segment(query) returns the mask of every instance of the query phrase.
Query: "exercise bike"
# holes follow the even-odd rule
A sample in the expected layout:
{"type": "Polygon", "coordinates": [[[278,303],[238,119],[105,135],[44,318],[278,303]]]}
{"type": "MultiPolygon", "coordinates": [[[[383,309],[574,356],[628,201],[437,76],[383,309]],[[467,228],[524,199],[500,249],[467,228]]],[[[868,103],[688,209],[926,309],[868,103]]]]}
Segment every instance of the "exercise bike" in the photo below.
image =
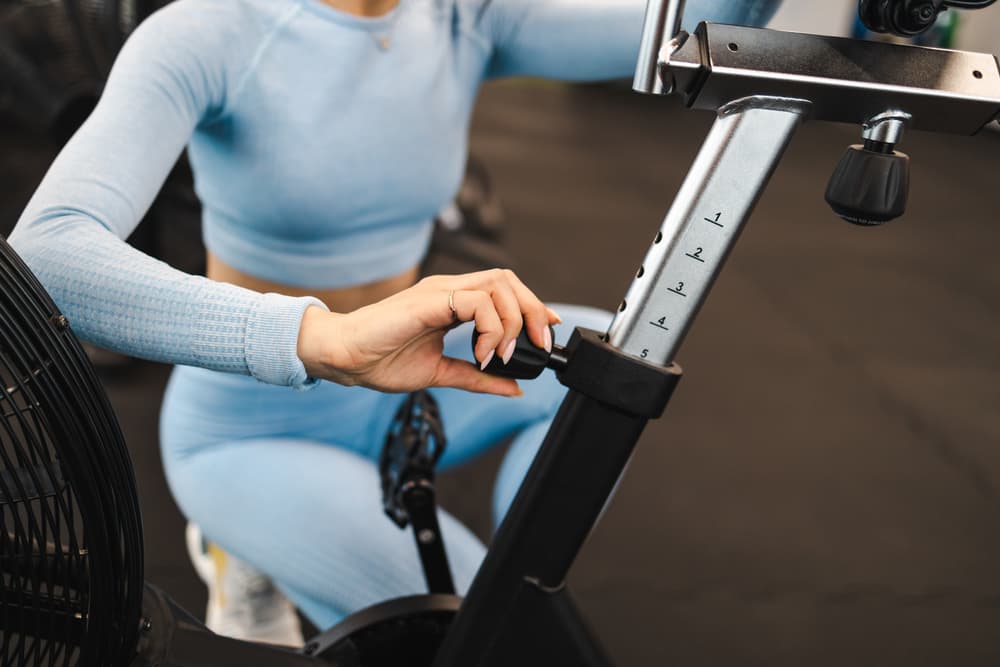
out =
{"type": "MultiPolygon", "coordinates": [[[[647,421],[661,416],[681,376],[675,355],[798,125],[809,119],[860,125],[862,143],[849,147],[829,182],[825,198],[842,218],[857,225],[881,225],[905,212],[909,158],[895,150],[906,128],[972,135],[1000,115],[1000,69],[995,56],[705,23],[689,34],[680,29],[684,0],[649,1],[634,85],[642,93],[680,96],[688,107],[716,111],[715,123],[629,287],[608,332],[577,330],[567,345],[546,354],[520,338],[512,363],[486,370],[527,380],[550,368],[570,390],[466,597],[437,593],[388,601],[357,613],[307,643],[300,653],[216,637],[141,578],[139,515],[127,456],[106,402],[65,321],[10,250],[2,246],[1,321],[19,325],[4,335],[3,357],[8,360],[7,447],[31,452],[0,457],[1,536],[0,664],[157,665],[161,667],[295,665],[471,667],[509,665],[610,666],[611,662],[573,603],[565,583],[568,570],[620,478],[647,421]],[[69,516],[87,527],[81,533],[52,518],[75,508],[69,516]],[[111,485],[94,483],[106,470],[115,470],[111,485]]],[[[940,11],[988,6],[993,0],[861,0],[859,13],[871,28],[906,35],[928,29],[940,11]]]]}

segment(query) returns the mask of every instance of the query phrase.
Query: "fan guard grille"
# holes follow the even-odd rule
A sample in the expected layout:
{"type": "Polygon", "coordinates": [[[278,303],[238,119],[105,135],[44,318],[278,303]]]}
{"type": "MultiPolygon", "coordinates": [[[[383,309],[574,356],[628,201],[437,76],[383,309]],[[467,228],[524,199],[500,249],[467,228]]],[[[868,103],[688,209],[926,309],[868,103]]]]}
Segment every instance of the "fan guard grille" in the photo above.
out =
{"type": "Polygon", "coordinates": [[[132,467],[118,424],[96,375],[68,325],[42,287],[5,241],[0,240],[0,561],[0,667],[124,666],[134,657],[140,614],[143,576],[141,524],[132,467]]]}

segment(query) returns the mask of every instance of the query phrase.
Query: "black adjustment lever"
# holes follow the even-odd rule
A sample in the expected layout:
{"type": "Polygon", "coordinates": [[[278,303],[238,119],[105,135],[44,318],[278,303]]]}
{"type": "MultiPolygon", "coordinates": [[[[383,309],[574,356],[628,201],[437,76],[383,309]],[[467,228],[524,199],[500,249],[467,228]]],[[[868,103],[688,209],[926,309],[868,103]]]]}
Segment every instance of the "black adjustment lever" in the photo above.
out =
{"type": "Polygon", "coordinates": [[[839,216],[851,223],[866,226],[880,225],[902,215],[906,207],[909,183],[909,157],[893,149],[901,137],[903,125],[910,116],[904,112],[892,111],[875,116],[864,125],[864,144],[849,146],[831,177],[824,198],[839,216]]]}
{"type": "MultiPolygon", "coordinates": [[[[551,353],[537,346],[529,339],[526,328],[522,328],[515,344],[515,349],[508,363],[504,364],[499,355],[495,355],[483,371],[489,374],[514,379],[533,379],[539,376],[545,368],[562,369],[566,364],[565,350],[560,345],[554,345],[551,353]]],[[[472,337],[472,347],[474,352],[480,333],[476,330],[472,337]]],[[[554,333],[550,325],[550,333],[554,333]]]]}

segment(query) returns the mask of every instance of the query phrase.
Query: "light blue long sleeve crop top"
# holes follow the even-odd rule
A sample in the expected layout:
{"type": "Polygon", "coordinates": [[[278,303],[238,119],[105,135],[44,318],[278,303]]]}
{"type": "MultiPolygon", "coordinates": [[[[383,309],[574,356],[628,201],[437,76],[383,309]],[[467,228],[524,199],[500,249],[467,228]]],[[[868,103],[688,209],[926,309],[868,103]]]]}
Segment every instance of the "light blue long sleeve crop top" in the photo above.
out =
{"type": "MultiPolygon", "coordinates": [[[[186,144],[202,205],[205,246],[237,270],[278,283],[317,289],[362,284],[398,274],[418,264],[427,249],[433,216],[455,195],[463,172],[470,116],[477,88],[487,78],[517,74],[590,80],[632,75],[646,0],[403,0],[387,15],[368,19],[341,12],[317,0],[177,0],[142,23],[121,51],[97,108],[56,159],[9,238],[84,339],[140,357],[252,375],[267,383],[302,386],[308,381],[295,349],[303,310],[318,300],[259,293],[181,273],[131,248],[124,241],[143,216],[186,144]]],[[[690,0],[688,18],[761,25],[781,0],[690,0]]]]}

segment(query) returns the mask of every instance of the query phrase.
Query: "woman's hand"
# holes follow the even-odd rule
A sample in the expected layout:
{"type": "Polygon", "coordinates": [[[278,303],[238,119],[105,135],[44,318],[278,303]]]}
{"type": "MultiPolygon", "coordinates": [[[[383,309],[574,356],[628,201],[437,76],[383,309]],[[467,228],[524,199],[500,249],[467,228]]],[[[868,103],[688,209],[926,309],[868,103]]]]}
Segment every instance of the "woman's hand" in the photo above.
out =
{"type": "Polygon", "coordinates": [[[495,270],[454,276],[432,276],[393,296],[347,314],[329,313],[318,307],[310,307],[304,315],[298,339],[298,354],[310,376],[348,385],[360,385],[384,391],[403,392],[428,387],[452,387],[478,392],[512,396],[521,395],[515,380],[486,375],[480,371],[496,354],[508,362],[517,336],[525,325],[530,339],[538,346],[551,351],[552,344],[549,325],[559,322],[558,316],[544,305],[510,270],[495,270]],[[474,353],[479,365],[443,356],[443,337],[448,330],[463,321],[473,321],[480,335],[474,353]]]}

